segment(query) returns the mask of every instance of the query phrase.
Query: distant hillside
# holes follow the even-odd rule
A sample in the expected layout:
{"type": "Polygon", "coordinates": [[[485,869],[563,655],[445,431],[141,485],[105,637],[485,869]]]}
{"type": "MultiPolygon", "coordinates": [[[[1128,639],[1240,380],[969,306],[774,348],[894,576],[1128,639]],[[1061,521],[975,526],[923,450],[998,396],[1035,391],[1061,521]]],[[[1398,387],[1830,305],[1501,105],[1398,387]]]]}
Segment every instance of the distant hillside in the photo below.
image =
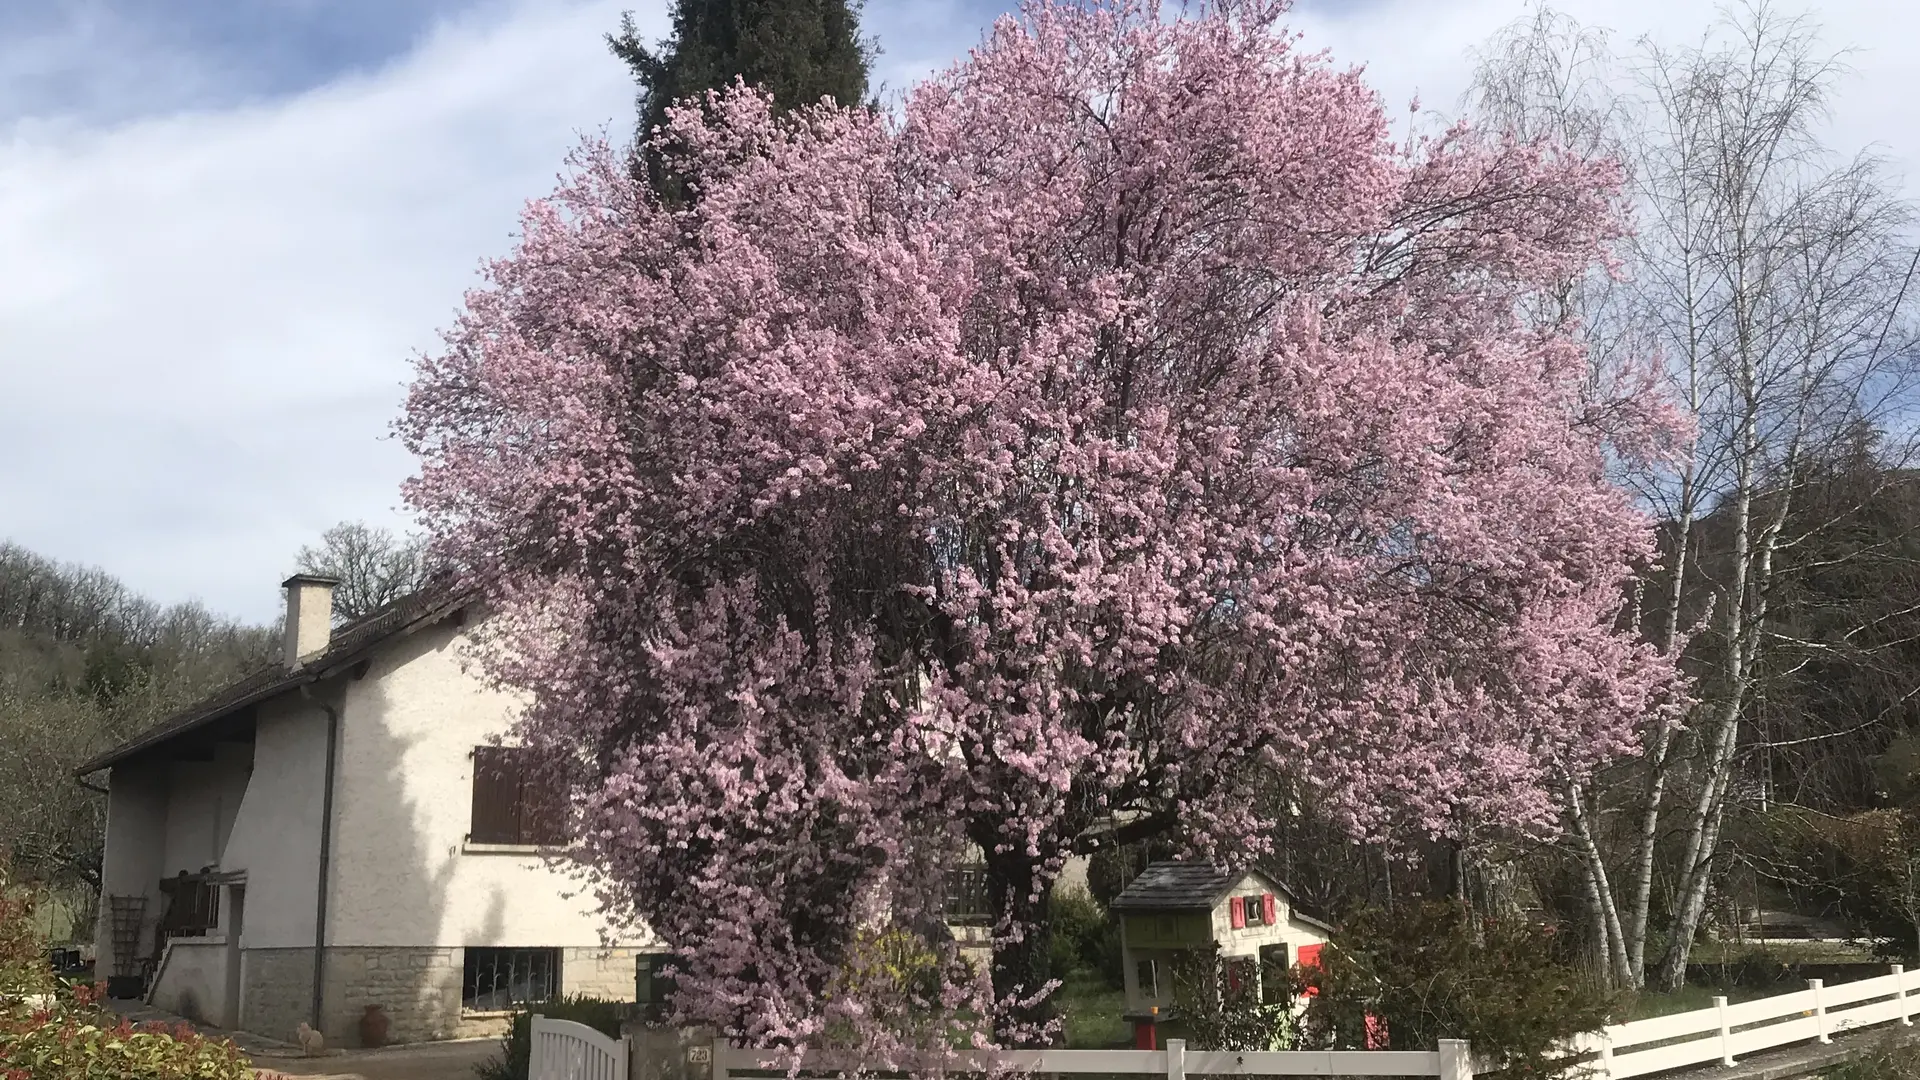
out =
{"type": "Polygon", "coordinates": [[[218,617],[198,604],[158,605],[99,569],[57,562],[12,543],[0,542],[0,857],[16,881],[35,881],[65,889],[97,891],[105,799],[78,786],[68,772],[75,763],[120,741],[245,670],[270,660],[277,643],[273,629],[218,617]]]}

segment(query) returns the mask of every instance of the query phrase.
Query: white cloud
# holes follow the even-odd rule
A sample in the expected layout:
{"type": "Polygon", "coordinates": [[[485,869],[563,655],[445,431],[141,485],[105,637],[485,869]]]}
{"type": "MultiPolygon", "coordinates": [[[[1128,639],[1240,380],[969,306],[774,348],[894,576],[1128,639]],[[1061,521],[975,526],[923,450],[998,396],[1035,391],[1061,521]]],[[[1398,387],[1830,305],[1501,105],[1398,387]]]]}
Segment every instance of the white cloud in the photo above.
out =
{"type": "MultiPolygon", "coordinates": [[[[1479,48],[1495,33],[1532,12],[1532,4],[1511,0],[1373,0],[1353,9],[1327,2],[1303,4],[1292,24],[1305,33],[1308,48],[1329,48],[1337,62],[1366,64],[1368,81],[1384,95],[1396,119],[1416,95],[1423,108],[1454,115],[1470,79],[1479,48]]],[[[1809,12],[1821,28],[1821,45],[1830,51],[1847,50],[1851,75],[1839,84],[1830,143],[1847,154],[1870,147],[1885,155],[1908,177],[1908,191],[1917,194],[1914,164],[1920,160],[1920,96],[1914,95],[1909,70],[1920,57],[1920,7],[1874,0],[1776,0],[1772,6],[1781,16],[1809,12]]],[[[1720,0],[1552,0],[1550,5],[1586,25],[1608,29],[1616,50],[1629,51],[1643,35],[1671,48],[1696,42],[1730,5],[1720,0]]]]}
{"type": "MultiPolygon", "coordinates": [[[[579,134],[609,127],[623,138],[631,117],[632,84],[601,43],[623,7],[633,7],[650,37],[665,34],[665,0],[524,1],[447,23],[394,65],[287,99],[103,125],[69,117],[0,120],[0,534],[57,557],[96,563],[163,601],[199,597],[220,611],[267,619],[293,551],[340,518],[400,522],[398,486],[412,462],[386,435],[415,351],[432,347],[484,257],[505,252],[523,201],[546,193],[579,134]]],[[[1397,106],[1419,90],[1428,105],[1451,110],[1470,71],[1472,47],[1524,11],[1514,0],[1384,0],[1347,9],[1308,5],[1294,22],[1344,62],[1366,61],[1371,79],[1397,106]]],[[[1877,140],[1903,164],[1914,160],[1919,105],[1898,76],[1917,16],[1866,0],[1835,0],[1822,8],[1829,41],[1866,43],[1837,114],[1840,139],[1851,145],[1877,140]]],[[[884,47],[877,80],[895,92],[974,45],[989,11],[977,0],[873,0],[865,21],[884,47]]],[[[1715,15],[1711,0],[1575,0],[1567,5],[1581,20],[1675,40],[1695,36],[1715,15]]],[[[0,47],[0,93],[19,83],[26,69],[112,72],[126,43],[107,31],[0,47]]],[[[192,65],[171,57],[140,68],[182,81],[150,90],[164,102],[200,99],[192,65]]]]}
{"type": "MultiPolygon", "coordinates": [[[[411,461],[387,436],[414,351],[432,347],[484,257],[505,252],[523,201],[546,192],[579,135],[630,123],[632,84],[601,41],[623,7],[619,2],[512,7],[441,26],[400,63],[284,101],[141,120],[105,129],[20,121],[0,144],[0,515],[0,534],[60,558],[97,563],[165,601],[199,597],[217,609],[261,619],[274,612],[275,586],[296,548],[342,517],[400,521],[397,488],[411,461]]],[[[651,32],[664,32],[658,12],[640,11],[651,32]]]]}

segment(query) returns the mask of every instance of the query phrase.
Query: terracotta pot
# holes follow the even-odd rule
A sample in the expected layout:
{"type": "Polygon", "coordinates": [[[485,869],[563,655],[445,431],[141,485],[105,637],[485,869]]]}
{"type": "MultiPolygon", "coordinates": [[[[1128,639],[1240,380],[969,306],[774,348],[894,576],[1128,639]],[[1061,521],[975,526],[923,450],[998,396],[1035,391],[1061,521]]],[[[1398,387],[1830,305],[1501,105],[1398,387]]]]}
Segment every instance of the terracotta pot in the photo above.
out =
{"type": "Polygon", "coordinates": [[[359,1022],[359,1030],[362,1046],[376,1048],[387,1045],[390,1025],[390,1021],[384,1010],[384,1006],[379,1004],[366,1005],[364,1013],[359,1022]]]}

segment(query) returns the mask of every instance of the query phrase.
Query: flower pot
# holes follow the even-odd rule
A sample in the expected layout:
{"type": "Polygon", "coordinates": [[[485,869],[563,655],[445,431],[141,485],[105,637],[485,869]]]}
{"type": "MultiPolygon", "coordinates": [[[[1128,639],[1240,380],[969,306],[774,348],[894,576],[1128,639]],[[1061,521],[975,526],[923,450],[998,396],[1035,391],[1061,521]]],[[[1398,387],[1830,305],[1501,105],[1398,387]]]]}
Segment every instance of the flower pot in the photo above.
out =
{"type": "Polygon", "coordinates": [[[384,1006],[379,1004],[366,1005],[364,1013],[359,1022],[360,1043],[365,1047],[376,1048],[387,1045],[390,1025],[390,1021],[384,1011],[384,1006]]]}

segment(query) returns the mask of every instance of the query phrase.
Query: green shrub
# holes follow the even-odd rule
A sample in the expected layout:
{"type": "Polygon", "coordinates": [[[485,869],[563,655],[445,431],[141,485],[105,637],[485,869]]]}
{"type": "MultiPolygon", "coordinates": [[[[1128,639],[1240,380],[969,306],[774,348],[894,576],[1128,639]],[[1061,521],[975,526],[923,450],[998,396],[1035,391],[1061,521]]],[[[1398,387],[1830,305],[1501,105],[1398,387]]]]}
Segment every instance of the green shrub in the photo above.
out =
{"type": "Polygon", "coordinates": [[[1080,971],[1095,975],[1111,986],[1121,985],[1122,963],[1119,928],[1101,904],[1086,889],[1063,889],[1054,892],[1048,901],[1051,933],[1049,960],[1051,973],[1055,978],[1065,979],[1080,971]]]}
{"type": "Polygon", "coordinates": [[[1619,1007],[1614,996],[1554,959],[1554,928],[1524,921],[1478,918],[1458,902],[1400,905],[1392,913],[1370,908],[1351,916],[1322,953],[1319,967],[1304,973],[1314,995],[1303,1022],[1303,1039],[1314,1046],[1358,1049],[1368,1046],[1371,1016],[1375,1044],[1384,1039],[1388,1048],[1431,1050],[1442,1037],[1469,1040],[1476,1055],[1511,1078],[1557,1077],[1569,1065],[1559,1048],[1570,1036],[1604,1027],[1619,1007]]]}
{"type": "Polygon", "coordinates": [[[531,1018],[536,1013],[551,1019],[568,1020],[586,1025],[612,1038],[620,1038],[622,1025],[633,1008],[630,1003],[583,996],[571,996],[530,1006],[514,1013],[507,1034],[502,1038],[500,1054],[474,1067],[482,1080],[527,1080],[530,1067],[531,1035],[531,1018]]]}
{"type": "Polygon", "coordinates": [[[1193,1049],[1227,1051],[1270,1051],[1295,1049],[1299,1044],[1299,1026],[1294,1005],[1302,986],[1297,971],[1269,967],[1260,973],[1258,986],[1245,976],[1236,993],[1227,979],[1225,966],[1216,943],[1211,950],[1191,950],[1179,956],[1170,966],[1173,997],[1171,1032],[1177,1032],[1193,1049]]]}

